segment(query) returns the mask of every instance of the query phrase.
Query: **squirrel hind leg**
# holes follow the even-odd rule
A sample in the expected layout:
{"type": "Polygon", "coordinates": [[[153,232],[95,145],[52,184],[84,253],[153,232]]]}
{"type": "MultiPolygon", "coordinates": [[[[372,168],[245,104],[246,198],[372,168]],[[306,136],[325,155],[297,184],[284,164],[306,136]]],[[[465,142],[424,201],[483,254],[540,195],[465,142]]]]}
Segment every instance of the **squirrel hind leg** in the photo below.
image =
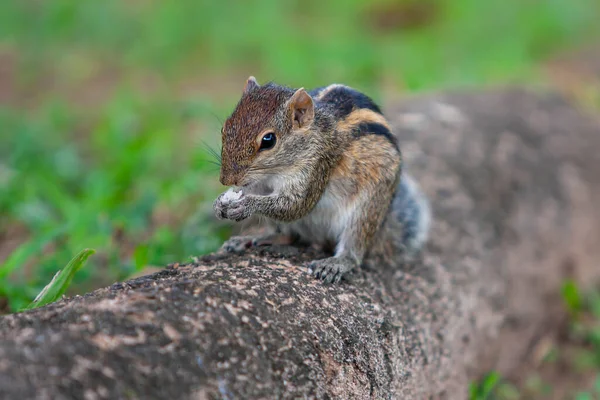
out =
{"type": "Polygon", "coordinates": [[[427,241],[432,217],[429,201],[416,182],[409,176],[403,173],[393,203],[393,211],[397,219],[402,225],[401,243],[408,255],[413,255],[420,251],[427,241]]]}

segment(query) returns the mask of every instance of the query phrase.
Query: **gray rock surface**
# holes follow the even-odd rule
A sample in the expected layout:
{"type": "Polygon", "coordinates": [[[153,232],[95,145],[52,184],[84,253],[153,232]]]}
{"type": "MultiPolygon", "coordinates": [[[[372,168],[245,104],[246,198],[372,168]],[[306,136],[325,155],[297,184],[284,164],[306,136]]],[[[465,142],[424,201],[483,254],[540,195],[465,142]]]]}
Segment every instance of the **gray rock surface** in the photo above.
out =
{"type": "Polygon", "coordinates": [[[467,399],[468,382],[493,368],[509,375],[522,361],[541,334],[553,328],[562,316],[558,287],[566,276],[588,285],[600,277],[600,124],[553,94],[537,94],[517,89],[423,95],[388,105],[386,112],[400,137],[407,167],[431,198],[434,214],[430,243],[423,258],[411,264],[370,260],[365,267],[339,286],[326,286],[308,276],[301,268],[301,261],[324,256],[311,250],[286,247],[265,248],[238,255],[212,254],[186,266],[176,264],[159,273],[115,285],[28,312],[0,318],[0,399],[116,399],[120,398],[203,399],[313,398],[326,399],[467,399]]]}

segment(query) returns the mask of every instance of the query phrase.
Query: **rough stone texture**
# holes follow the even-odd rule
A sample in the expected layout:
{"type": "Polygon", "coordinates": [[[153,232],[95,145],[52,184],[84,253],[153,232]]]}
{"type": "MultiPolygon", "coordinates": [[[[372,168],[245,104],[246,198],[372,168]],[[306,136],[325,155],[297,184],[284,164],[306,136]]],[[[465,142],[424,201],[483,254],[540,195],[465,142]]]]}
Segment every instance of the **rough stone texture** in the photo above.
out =
{"type": "Polygon", "coordinates": [[[15,399],[219,398],[466,399],[468,382],[494,367],[508,375],[521,362],[539,335],[554,326],[561,317],[558,289],[566,275],[591,285],[600,275],[600,125],[553,94],[532,94],[518,88],[474,93],[461,92],[429,95],[404,100],[386,109],[401,140],[408,168],[431,197],[435,217],[429,246],[423,259],[411,264],[374,260],[340,286],[326,286],[306,275],[300,262],[320,255],[311,250],[285,247],[260,250],[233,256],[213,254],[188,265],[175,265],[166,270],[38,309],[0,318],[0,398],[15,399]]]}

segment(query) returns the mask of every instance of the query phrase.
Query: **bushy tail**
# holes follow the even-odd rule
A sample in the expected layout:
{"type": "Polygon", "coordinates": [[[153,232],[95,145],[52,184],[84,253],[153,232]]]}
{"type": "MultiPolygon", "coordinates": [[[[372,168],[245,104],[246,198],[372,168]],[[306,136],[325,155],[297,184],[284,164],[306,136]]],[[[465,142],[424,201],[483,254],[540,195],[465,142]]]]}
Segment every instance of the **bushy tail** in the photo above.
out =
{"type": "Polygon", "coordinates": [[[402,173],[399,187],[393,202],[393,209],[396,217],[401,223],[403,227],[402,236],[401,240],[404,247],[409,255],[415,254],[423,248],[428,238],[429,230],[432,217],[429,202],[427,198],[418,185],[409,175],[402,173]]]}

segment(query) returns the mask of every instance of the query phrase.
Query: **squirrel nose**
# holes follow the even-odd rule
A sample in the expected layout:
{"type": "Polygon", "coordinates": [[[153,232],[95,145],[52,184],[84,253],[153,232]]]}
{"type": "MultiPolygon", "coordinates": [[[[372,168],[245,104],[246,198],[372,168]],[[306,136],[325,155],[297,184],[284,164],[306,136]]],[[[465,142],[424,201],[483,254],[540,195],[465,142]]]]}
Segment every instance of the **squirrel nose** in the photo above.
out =
{"type": "Polygon", "coordinates": [[[234,183],[230,178],[230,177],[225,175],[221,175],[220,180],[221,184],[225,186],[233,186],[234,184],[234,183]]]}
{"type": "Polygon", "coordinates": [[[220,181],[222,185],[227,186],[236,186],[239,179],[233,174],[228,172],[222,171],[220,175],[220,181]]]}
{"type": "Polygon", "coordinates": [[[232,161],[234,162],[226,163],[222,164],[220,176],[220,181],[223,185],[228,186],[238,186],[239,183],[244,175],[245,169],[238,162],[232,161]]]}

